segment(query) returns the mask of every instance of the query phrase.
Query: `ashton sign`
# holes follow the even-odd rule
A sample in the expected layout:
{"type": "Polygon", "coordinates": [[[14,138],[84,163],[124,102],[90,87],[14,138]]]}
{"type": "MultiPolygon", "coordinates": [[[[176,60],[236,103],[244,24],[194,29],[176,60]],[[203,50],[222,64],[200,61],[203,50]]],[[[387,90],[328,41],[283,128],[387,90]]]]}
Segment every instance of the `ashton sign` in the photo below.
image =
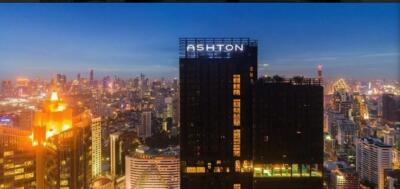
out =
{"type": "Polygon", "coordinates": [[[205,52],[203,51],[210,52],[242,52],[244,49],[244,44],[188,44],[186,47],[186,51],[189,52],[205,52]]]}

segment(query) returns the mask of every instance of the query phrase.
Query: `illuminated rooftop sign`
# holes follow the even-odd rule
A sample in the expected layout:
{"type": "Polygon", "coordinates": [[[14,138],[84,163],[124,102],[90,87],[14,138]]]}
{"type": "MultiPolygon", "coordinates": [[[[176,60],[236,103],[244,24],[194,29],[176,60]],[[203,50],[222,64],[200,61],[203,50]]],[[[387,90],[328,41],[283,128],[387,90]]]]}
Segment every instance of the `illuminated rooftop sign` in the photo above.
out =
{"type": "Polygon", "coordinates": [[[204,51],[211,52],[222,52],[243,51],[244,49],[244,44],[188,44],[186,47],[186,51],[189,52],[193,52],[195,51],[200,52],[204,51]]]}
{"type": "Polygon", "coordinates": [[[216,59],[220,58],[227,59],[234,57],[245,56],[249,56],[256,55],[257,47],[257,40],[252,40],[248,38],[180,38],[179,43],[180,58],[187,58],[191,59],[200,58],[216,59]]]}

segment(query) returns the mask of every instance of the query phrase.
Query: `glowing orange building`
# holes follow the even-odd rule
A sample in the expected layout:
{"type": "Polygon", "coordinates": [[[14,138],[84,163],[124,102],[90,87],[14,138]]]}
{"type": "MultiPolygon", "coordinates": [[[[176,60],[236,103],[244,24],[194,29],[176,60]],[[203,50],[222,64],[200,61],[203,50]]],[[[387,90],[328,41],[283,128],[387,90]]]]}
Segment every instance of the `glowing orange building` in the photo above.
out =
{"type": "Polygon", "coordinates": [[[35,183],[35,153],[32,148],[32,144],[29,139],[30,132],[22,129],[9,126],[0,126],[0,188],[17,188],[34,189],[36,184],[35,183]]]}
{"type": "Polygon", "coordinates": [[[68,107],[66,103],[59,97],[57,92],[53,91],[49,99],[45,101],[41,110],[36,112],[35,115],[33,130],[33,144],[36,150],[36,178],[37,188],[88,188],[91,180],[91,139],[90,116],[89,112],[84,112],[74,116],[72,109],[68,107]]]}

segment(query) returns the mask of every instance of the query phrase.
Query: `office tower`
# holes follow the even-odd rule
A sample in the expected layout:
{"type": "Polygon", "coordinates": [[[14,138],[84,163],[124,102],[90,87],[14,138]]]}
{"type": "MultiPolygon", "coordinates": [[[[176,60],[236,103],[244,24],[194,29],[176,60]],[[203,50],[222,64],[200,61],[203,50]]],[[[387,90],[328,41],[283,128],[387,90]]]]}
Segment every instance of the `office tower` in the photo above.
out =
{"type": "Polygon", "coordinates": [[[102,156],[101,149],[102,151],[101,142],[101,117],[96,117],[98,118],[92,118],[91,122],[92,142],[92,177],[94,178],[100,175],[102,171],[102,156]]]}
{"type": "Polygon", "coordinates": [[[25,78],[17,78],[16,83],[17,96],[22,97],[27,96],[29,94],[28,87],[29,83],[29,79],[25,78]]]}
{"type": "Polygon", "coordinates": [[[32,189],[36,188],[35,177],[35,152],[32,148],[32,143],[30,139],[31,132],[26,130],[4,125],[0,125],[0,188],[21,188],[32,189]]]}
{"type": "Polygon", "coordinates": [[[32,128],[34,117],[34,111],[32,109],[26,108],[24,109],[22,109],[18,114],[18,128],[27,130],[31,130],[32,128]]]}
{"type": "Polygon", "coordinates": [[[90,85],[93,85],[94,81],[94,71],[92,70],[90,70],[90,74],[89,78],[90,76],[89,81],[90,85]]]}
{"type": "Polygon", "coordinates": [[[162,189],[180,189],[180,177],[179,179],[180,169],[179,158],[177,153],[168,153],[168,151],[164,151],[160,152],[154,150],[150,152],[146,151],[137,152],[125,157],[126,165],[125,177],[126,189],[153,189],[157,188],[162,189]]]}
{"type": "Polygon", "coordinates": [[[257,41],[246,38],[181,38],[180,43],[180,114],[181,174],[181,188],[186,189],[209,188],[228,189],[251,188],[251,183],[250,163],[252,156],[252,84],[257,77],[257,41]]]}
{"type": "Polygon", "coordinates": [[[400,97],[392,94],[383,94],[382,97],[382,117],[384,120],[393,122],[400,121],[400,97]]]}
{"type": "Polygon", "coordinates": [[[317,68],[317,79],[321,81],[321,83],[323,78],[322,75],[322,65],[318,65],[317,68]]]}
{"type": "Polygon", "coordinates": [[[358,176],[355,171],[354,168],[344,167],[346,168],[338,168],[331,171],[331,187],[335,189],[359,189],[359,185],[358,176]]]}
{"type": "Polygon", "coordinates": [[[11,80],[3,80],[1,84],[1,96],[6,97],[11,97],[13,94],[13,86],[11,80]]]}
{"type": "Polygon", "coordinates": [[[60,74],[56,74],[56,83],[60,88],[64,89],[66,85],[67,82],[66,77],[65,75],[60,74]]]}
{"type": "Polygon", "coordinates": [[[254,177],[253,188],[286,189],[317,189],[322,188],[323,141],[323,87],[318,79],[297,77],[290,79],[286,79],[274,76],[274,78],[263,78],[258,80],[255,85],[254,96],[254,106],[253,157],[254,177]]]}
{"type": "Polygon", "coordinates": [[[45,101],[41,110],[35,111],[35,116],[33,130],[33,144],[36,151],[36,184],[37,188],[88,188],[91,180],[91,138],[90,115],[87,111],[80,113],[76,112],[73,117],[73,110],[59,97],[57,92],[53,91],[49,99],[45,101]]]}
{"type": "Polygon", "coordinates": [[[133,131],[120,131],[122,132],[117,132],[110,134],[110,170],[112,179],[116,179],[119,177],[124,176],[125,170],[125,162],[124,157],[130,153],[134,151],[135,139],[136,141],[137,136],[135,132],[133,131]]]}
{"type": "Polygon", "coordinates": [[[174,126],[178,126],[179,128],[180,124],[180,103],[179,90],[173,100],[173,124],[174,126]]]}
{"type": "MultiPolygon", "coordinates": [[[[353,121],[346,119],[338,119],[337,122],[337,135],[333,137],[336,139],[336,150],[337,156],[354,156],[355,154],[355,142],[358,136],[357,127],[357,126],[353,121]]],[[[353,162],[348,162],[351,163],[355,163],[353,162]]]]}
{"type": "Polygon", "coordinates": [[[173,116],[173,101],[172,97],[166,97],[164,100],[164,102],[166,106],[165,111],[165,116],[163,117],[168,118],[172,118],[173,116]]]}
{"type": "Polygon", "coordinates": [[[150,137],[152,134],[152,124],[151,111],[145,111],[141,113],[141,121],[137,128],[137,132],[139,137],[144,138],[150,137]]]}
{"type": "Polygon", "coordinates": [[[378,138],[367,137],[365,138],[359,138],[357,142],[356,167],[357,171],[359,174],[359,178],[361,183],[366,184],[377,189],[384,189],[384,176],[385,170],[389,170],[392,169],[392,147],[381,142],[378,138]]]}

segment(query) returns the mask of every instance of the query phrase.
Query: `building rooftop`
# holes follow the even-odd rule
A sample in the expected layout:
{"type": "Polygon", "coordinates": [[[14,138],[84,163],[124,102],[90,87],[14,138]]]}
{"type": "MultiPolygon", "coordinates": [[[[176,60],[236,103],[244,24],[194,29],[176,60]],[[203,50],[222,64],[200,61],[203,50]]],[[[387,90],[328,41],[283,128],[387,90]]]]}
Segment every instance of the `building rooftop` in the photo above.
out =
{"type": "Polygon", "coordinates": [[[388,145],[382,142],[380,139],[372,137],[362,137],[364,138],[360,138],[364,141],[370,143],[368,144],[373,144],[379,147],[388,148],[393,147],[390,145],[388,145]]]}
{"type": "Polygon", "coordinates": [[[142,145],[136,149],[134,154],[131,155],[134,156],[139,156],[141,157],[146,156],[150,158],[155,157],[169,157],[179,156],[179,146],[172,146],[165,148],[162,149],[150,148],[148,146],[142,145]]]}
{"type": "Polygon", "coordinates": [[[310,85],[321,86],[322,84],[322,80],[317,78],[307,78],[300,76],[296,76],[292,78],[287,78],[276,75],[272,77],[263,77],[258,80],[264,83],[284,83],[294,85],[310,85]]]}

